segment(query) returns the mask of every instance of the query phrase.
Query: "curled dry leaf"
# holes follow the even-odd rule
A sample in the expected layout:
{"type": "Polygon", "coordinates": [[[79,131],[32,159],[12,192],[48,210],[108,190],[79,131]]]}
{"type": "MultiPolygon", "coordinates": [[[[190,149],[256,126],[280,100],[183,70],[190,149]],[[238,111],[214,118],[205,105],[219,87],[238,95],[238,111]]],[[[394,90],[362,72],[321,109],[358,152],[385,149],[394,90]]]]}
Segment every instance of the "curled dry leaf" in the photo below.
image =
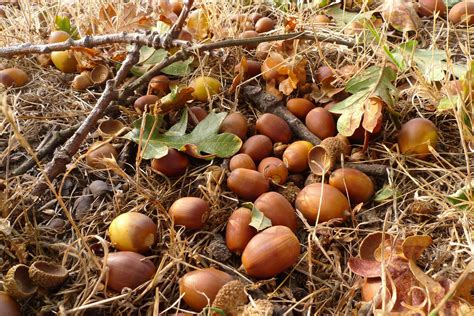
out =
{"type": "MultiPolygon", "coordinates": [[[[262,75],[265,80],[271,87],[269,90],[267,87],[267,92],[276,95],[272,88],[278,86],[278,91],[286,95],[290,95],[300,84],[304,84],[306,80],[306,72],[305,68],[308,61],[305,59],[300,57],[284,58],[282,54],[275,52],[270,52],[268,56],[262,64],[262,75]]],[[[279,97],[281,96],[277,95],[275,96],[279,97]]]]}
{"type": "Polygon", "coordinates": [[[432,237],[425,235],[418,235],[412,236],[406,238],[403,243],[402,246],[403,255],[410,260],[417,260],[422,254],[425,249],[430,246],[432,242],[432,237]]]}
{"type": "Polygon", "coordinates": [[[239,64],[236,74],[234,78],[231,86],[229,89],[229,93],[233,93],[236,89],[238,85],[239,85],[243,82],[245,78],[245,74],[247,73],[248,69],[248,65],[247,60],[245,56],[243,56],[239,64]]]}
{"type": "Polygon", "coordinates": [[[381,9],[384,20],[390,24],[394,28],[399,31],[404,32],[413,31],[417,31],[421,23],[421,21],[415,9],[414,4],[412,0],[385,0],[381,9]]]}

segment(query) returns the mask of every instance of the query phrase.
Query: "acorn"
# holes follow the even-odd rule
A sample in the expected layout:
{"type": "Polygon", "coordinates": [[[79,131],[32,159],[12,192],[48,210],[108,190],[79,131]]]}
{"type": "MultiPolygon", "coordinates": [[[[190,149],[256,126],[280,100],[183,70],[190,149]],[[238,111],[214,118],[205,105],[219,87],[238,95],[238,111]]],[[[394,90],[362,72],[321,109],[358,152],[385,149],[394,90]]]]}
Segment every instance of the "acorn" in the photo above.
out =
{"type": "Polygon", "coordinates": [[[261,33],[268,32],[274,29],[275,25],[275,22],[270,18],[266,17],[263,17],[259,19],[258,20],[255,24],[255,30],[257,33],[261,33]]]}
{"type": "Polygon", "coordinates": [[[184,197],[175,201],[171,206],[169,210],[169,214],[175,225],[180,225],[185,227],[188,229],[198,229],[202,228],[205,224],[208,218],[210,212],[210,208],[208,203],[201,198],[193,197],[184,197]]]}
{"type": "Polygon", "coordinates": [[[292,133],[290,128],[287,122],[278,116],[270,113],[264,113],[256,122],[256,128],[259,133],[267,136],[275,143],[289,143],[292,137],[292,133]]]}
{"type": "Polygon", "coordinates": [[[311,184],[303,188],[297,196],[295,203],[295,207],[303,214],[310,224],[314,224],[318,219],[318,223],[329,221],[329,220],[339,218],[345,220],[349,214],[350,206],[348,201],[344,194],[343,194],[337,189],[327,184],[315,183],[316,184],[311,184]]]}
{"type": "Polygon", "coordinates": [[[195,99],[200,101],[205,102],[209,101],[211,97],[217,94],[221,91],[222,87],[221,82],[216,79],[212,77],[204,76],[199,76],[192,80],[190,84],[190,87],[194,88],[194,92],[192,94],[195,99]]]}
{"type": "Polygon", "coordinates": [[[146,108],[149,113],[151,110],[151,106],[155,104],[160,98],[158,96],[154,95],[144,95],[146,96],[142,96],[135,100],[134,105],[134,109],[135,109],[137,113],[142,114],[145,110],[146,108]]]}
{"type": "Polygon", "coordinates": [[[420,0],[418,1],[417,12],[422,16],[427,16],[425,17],[431,16],[436,13],[438,13],[442,16],[446,14],[447,10],[447,8],[443,0],[420,0]]]}
{"type": "MultiPolygon", "coordinates": [[[[261,74],[261,62],[249,59],[245,62],[247,62],[247,69],[245,72],[245,77],[246,79],[255,77],[261,74]]],[[[234,68],[234,72],[238,72],[240,69],[241,63],[239,62],[234,68]]]]}
{"type": "Polygon", "coordinates": [[[212,268],[208,268],[204,269],[196,270],[187,273],[179,279],[179,286],[180,294],[185,302],[194,310],[198,312],[202,311],[208,304],[212,304],[219,290],[227,283],[233,280],[233,277],[225,272],[212,268]]]}
{"type": "Polygon", "coordinates": [[[333,72],[329,66],[323,65],[317,69],[316,76],[317,80],[324,85],[328,85],[333,81],[335,80],[335,77],[333,72]]]}
{"type": "Polygon", "coordinates": [[[108,272],[106,277],[103,281],[107,280],[107,286],[113,290],[120,293],[125,288],[135,289],[135,288],[152,279],[155,273],[156,269],[153,263],[142,255],[131,251],[120,251],[113,253],[109,253],[107,257],[106,264],[108,268],[108,272]]]}
{"type": "MultiPolygon", "coordinates": [[[[252,30],[246,30],[240,34],[240,38],[242,39],[258,37],[259,35],[256,31],[252,30]]],[[[255,49],[257,46],[257,44],[248,44],[244,46],[245,48],[250,50],[251,49],[255,49]]]]}
{"type": "Polygon", "coordinates": [[[159,96],[163,96],[167,94],[170,90],[170,81],[168,77],[164,75],[160,75],[153,77],[150,81],[149,86],[148,84],[149,89],[149,93],[151,93],[155,94],[159,96]]]}
{"type": "Polygon", "coordinates": [[[288,170],[283,161],[278,158],[274,157],[267,157],[260,162],[258,166],[258,171],[264,175],[268,179],[274,183],[281,185],[285,183],[287,179],[288,175],[288,170]]]}
{"type": "Polygon", "coordinates": [[[11,296],[15,298],[24,299],[30,297],[35,294],[38,288],[29,277],[29,269],[27,265],[21,264],[17,264],[9,269],[5,277],[3,286],[6,292],[11,296]]]}
{"type": "Polygon", "coordinates": [[[192,125],[197,125],[198,123],[206,118],[208,114],[206,110],[201,107],[197,106],[193,106],[189,108],[191,118],[190,122],[192,122],[192,125]],[[194,120],[194,119],[195,117],[196,121],[195,123],[194,120]],[[191,116],[194,116],[194,118],[193,117],[191,116]]]}
{"type": "Polygon", "coordinates": [[[262,18],[262,14],[257,12],[255,12],[251,14],[250,17],[251,21],[255,24],[258,20],[262,18]]]}
{"type": "Polygon", "coordinates": [[[62,284],[68,278],[69,274],[68,270],[62,266],[52,263],[44,261],[35,261],[29,268],[29,276],[32,281],[36,284],[44,288],[55,288],[62,284]]]}
{"type": "Polygon", "coordinates": [[[258,198],[262,194],[269,191],[269,182],[267,178],[260,172],[248,169],[239,168],[232,171],[228,177],[227,182],[228,187],[240,198],[246,200],[252,201],[258,198]]]}
{"type": "Polygon", "coordinates": [[[162,173],[168,177],[175,177],[182,176],[186,171],[189,164],[189,160],[187,156],[183,153],[173,148],[168,148],[168,153],[164,156],[158,159],[152,159],[151,166],[154,170],[162,173]]]}
{"type": "Polygon", "coordinates": [[[0,315],[11,316],[21,316],[21,309],[19,304],[11,297],[7,294],[3,292],[0,292],[0,315]]]}
{"type": "Polygon", "coordinates": [[[324,108],[319,107],[310,111],[307,115],[305,119],[305,124],[310,131],[319,138],[323,140],[328,137],[335,136],[337,132],[336,128],[336,124],[332,115],[329,111],[324,108]]]}
{"type": "Polygon", "coordinates": [[[246,140],[243,144],[240,150],[241,154],[242,153],[248,154],[255,162],[259,162],[263,159],[270,156],[274,147],[270,138],[264,135],[254,135],[246,140]]]}
{"type": "Polygon", "coordinates": [[[328,24],[332,21],[331,20],[328,16],[323,14],[320,14],[315,16],[313,22],[320,25],[328,24]]]}
{"type": "Polygon", "coordinates": [[[250,240],[257,234],[257,230],[253,227],[249,225],[251,221],[251,210],[245,207],[241,207],[236,210],[230,215],[226,228],[226,234],[225,238],[227,247],[230,251],[240,255],[243,251],[250,240]]]}
{"type": "Polygon", "coordinates": [[[311,110],[315,108],[315,107],[314,103],[304,98],[293,98],[288,100],[286,105],[288,110],[297,117],[301,120],[304,120],[307,115],[311,110]]]}
{"type": "Polygon", "coordinates": [[[118,154],[115,148],[109,143],[94,143],[90,148],[90,150],[86,155],[86,164],[91,167],[97,169],[103,169],[107,168],[105,164],[103,164],[100,160],[104,158],[117,158],[118,154]]]}
{"type": "Polygon", "coordinates": [[[93,83],[88,72],[83,72],[83,73],[76,75],[71,83],[71,88],[78,91],[87,89],[93,85],[93,83]]]}
{"type": "Polygon", "coordinates": [[[240,168],[248,169],[252,170],[256,170],[257,168],[254,161],[253,160],[249,155],[242,153],[241,153],[234,156],[230,159],[229,166],[230,171],[240,168]]]}
{"type": "Polygon", "coordinates": [[[346,155],[350,154],[350,144],[347,139],[341,135],[337,135],[339,136],[326,138],[318,145],[313,147],[308,153],[308,160],[309,166],[312,172],[317,175],[322,175],[334,169],[336,163],[341,159],[341,155],[346,155]]]}
{"type": "Polygon", "coordinates": [[[48,43],[57,43],[66,41],[70,38],[70,34],[64,31],[60,30],[52,31],[48,39],[48,43]]]}
{"type": "Polygon", "coordinates": [[[450,10],[448,16],[449,21],[450,21],[454,24],[463,23],[461,24],[473,25],[474,23],[474,2],[470,1],[465,1],[455,4],[450,10]]]}
{"type": "Polygon", "coordinates": [[[155,243],[157,235],[157,226],[149,216],[135,212],[127,212],[129,213],[124,213],[116,217],[111,223],[109,227],[109,231],[110,239],[114,247],[122,251],[130,251],[143,253],[149,250],[151,246],[155,243]]]}
{"type": "Polygon", "coordinates": [[[16,68],[7,68],[0,71],[0,85],[4,85],[6,87],[19,87],[23,86],[29,81],[28,76],[23,70],[16,68]]]}
{"type": "Polygon", "coordinates": [[[342,168],[336,170],[332,172],[329,178],[329,184],[334,187],[341,191],[344,195],[348,195],[350,200],[351,204],[355,205],[361,203],[366,203],[374,194],[374,185],[371,179],[364,173],[356,169],[350,168],[342,168]]]}
{"type": "Polygon", "coordinates": [[[430,146],[434,148],[436,147],[438,139],[437,129],[434,123],[427,119],[421,118],[414,118],[402,125],[398,135],[398,144],[401,153],[405,155],[412,155],[419,159],[426,159],[431,153],[429,149],[430,146]]]}
{"type": "Polygon", "coordinates": [[[219,129],[219,133],[231,133],[237,135],[240,139],[245,140],[248,128],[247,126],[248,124],[247,120],[244,115],[238,112],[234,112],[227,115],[225,119],[222,122],[219,129]]]}
{"type": "Polygon", "coordinates": [[[51,59],[56,68],[60,70],[65,73],[72,73],[77,71],[77,67],[78,63],[73,51],[69,50],[65,50],[67,51],[53,51],[51,54],[51,59]]]}
{"type": "Polygon", "coordinates": [[[269,192],[261,194],[255,201],[254,205],[258,210],[262,212],[265,216],[271,220],[272,226],[276,226],[280,225],[285,226],[289,228],[293,231],[296,231],[297,225],[296,211],[290,203],[284,196],[279,193],[275,192],[269,192]]]}
{"type": "Polygon", "coordinates": [[[286,149],[283,154],[283,161],[285,165],[291,173],[300,173],[305,171],[308,167],[308,154],[310,150],[314,147],[310,142],[306,141],[296,141],[289,145],[286,149]]]}
{"type": "Polygon", "coordinates": [[[262,60],[266,59],[269,53],[272,49],[274,46],[275,45],[269,42],[261,42],[263,43],[259,43],[256,48],[255,55],[257,59],[262,60]]]}
{"type": "Polygon", "coordinates": [[[285,226],[272,226],[253,237],[247,245],[242,255],[242,263],[245,269],[246,273],[250,276],[258,278],[270,278],[284,271],[296,263],[300,252],[300,242],[291,229],[285,226]]]}

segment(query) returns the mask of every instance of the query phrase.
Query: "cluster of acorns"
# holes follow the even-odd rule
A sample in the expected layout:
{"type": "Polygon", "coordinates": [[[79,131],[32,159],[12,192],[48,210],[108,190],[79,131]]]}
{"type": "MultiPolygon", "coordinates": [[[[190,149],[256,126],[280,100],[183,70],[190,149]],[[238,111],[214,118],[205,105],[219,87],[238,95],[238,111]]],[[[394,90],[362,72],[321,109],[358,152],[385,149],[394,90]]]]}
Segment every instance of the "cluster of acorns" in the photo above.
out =
{"type": "MultiPolygon", "coordinates": [[[[341,168],[331,171],[339,157],[350,154],[350,143],[344,136],[329,134],[317,147],[306,141],[298,140],[291,143],[292,133],[288,124],[278,116],[268,113],[263,114],[256,122],[257,134],[247,138],[247,118],[238,112],[228,115],[221,125],[221,131],[233,133],[245,140],[239,153],[230,159],[227,185],[241,200],[253,202],[253,206],[271,221],[272,226],[261,231],[251,226],[252,210],[245,207],[238,208],[229,217],[225,234],[225,242],[230,251],[241,256],[242,264],[247,275],[259,279],[273,277],[285,271],[296,263],[300,254],[301,246],[297,236],[297,209],[311,225],[332,220],[344,221],[350,214],[351,206],[368,202],[373,195],[375,187],[370,177],[357,169],[341,168]],[[328,174],[328,183],[312,183],[304,187],[297,195],[293,206],[285,196],[270,189],[285,185],[289,174],[305,173],[308,169],[319,175],[328,174]],[[284,151],[273,150],[284,143],[284,151]]],[[[121,251],[109,254],[106,260],[109,268],[108,287],[119,292],[125,287],[134,288],[151,279],[157,268],[142,255],[156,242],[157,226],[149,216],[133,212],[120,215],[112,221],[109,230],[111,243],[121,251]]],[[[212,268],[198,270],[187,273],[180,279],[180,291],[186,303],[196,311],[201,311],[208,303],[206,297],[212,302],[219,289],[233,278],[227,273],[212,268]]],[[[399,132],[399,148],[402,153],[424,158],[430,153],[430,146],[435,147],[437,139],[436,125],[426,119],[416,118],[406,123],[399,132]]],[[[169,215],[175,225],[183,226],[189,230],[197,230],[205,226],[210,213],[210,206],[204,199],[196,197],[184,197],[175,201],[169,209],[169,215]]],[[[152,162],[152,167],[171,177],[183,175],[189,164],[186,154],[171,149],[167,156],[152,162]],[[179,157],[185,157],[184,164],[179,157]]],[[[308,113],[318,108],[311,108],[308,113]]],[[[321,122],[315,125],[320,127],[321,122]]]]}

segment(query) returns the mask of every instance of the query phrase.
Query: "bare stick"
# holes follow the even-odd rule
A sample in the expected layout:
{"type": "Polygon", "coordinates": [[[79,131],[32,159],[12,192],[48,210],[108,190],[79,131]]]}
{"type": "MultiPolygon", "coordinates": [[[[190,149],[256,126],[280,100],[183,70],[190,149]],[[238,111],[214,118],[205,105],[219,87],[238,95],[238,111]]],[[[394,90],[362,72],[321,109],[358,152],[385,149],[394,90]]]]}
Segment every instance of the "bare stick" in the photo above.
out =
{"type": "MultiPolygon", "coordinates": [[[[321,141],[318,137],[311,133],[305,125],[286,108],[282,101],[271,95],[263,91],[262,87],[256,86],[243,86],[242,92],[245,98],[263,112],[273,113],[286,121],[289,125],[293,133],[299,138],[310,142],[315,145],[319,144],[321,141]]],[[[353,163],[345,162],[344,167],[357,169],[369,175],[380,177],[385,177],[388,166],[378,164],[358,163],[353,163]]],[[[335,168],[341,168],[340,163],[335,168]]]]}
{"type": "MultiPolygon", "coordinates": [[[[115,78],[108,80],[103,93],[92,110],[79,128],[71,138],[66,143],[63,148],[57,150],[53,159],[50,163],[47,164],[45,171],[45,175],[51,180],[53,179],[66,170],[66,165],[72,161],[72,157],[76,154],[88,134],[96,124],[98,120],[102,117],[105,110],[110,103],[118,97],[117,88],[126,78],[130,70],[139,60],[139,53],[140,45],[136,45],[128,54],[127,57],[119,69],[115,78]]],[[[47,187],[46,182],[42,181],[33,189],[33,194],[38,196],[42,194],[47,187]]]]}
{"type": "MultiPolygon", "coordinates": [[[[51,137],[48,141],[42,148],[37,151],[36,155],[38,160],[40,160],[52,153],[53,153],[56,148],[64,143],[67,139],[71,137],[74,133],[80,126],[80,123],[70,127],[64,130],[58,131],[54,131],[51,133],[51,137]]],[[[23,174],[35,166],[36,162],[32,157],[24,162],[14,170],[12,171],[11,176],[17,176],[23,174]]]]}
{"type": "Polygon", "coordinates": [[[321,141],[318,137],[309,131],[305,125],[284,106],[283,102],[272,95],[264,92],[262,88],[258,86],[244,86],[242,89],[243,94],[246,99],[252,103],[260,110],[264,112],[272,113],[284,119],[289,125],[293,133],[301,139],[308,141],[314,145],[318,145],[321,141]]]}
{"type": "Polygon", "coordinates": [[[180,34],[187,17],[193,5],[194,1],[195,0],[187,0],[184,5],[181,11],[180,15],[177,20],[171,27],[167,33],[165,35],[162,41],[164,47],[167,48],[171,46],[172,46],[172,42],[173,40],[178,38],[180,34]]]}
{"type": "MultiPolygon", "coordinates": [[[[87,36],[77,40],[71,38],[65,42],[46,44],[34,44],[30,43],[0,48],[0,57],[9,57],[15,55],[39,53],[38,54],[50,53],[54,51],[62,51],[70,49],[73,47],[95,47],[107,44],[122,43],[135,44],[157,48],[163,47],[161,41],[156,41],[156,33],[118,33],[114,34],[87,36]]],[[[317,35],[308,31],[298,32],[285,34],[266,36],[260,36],[252,38],[242,39],[233,39],[218,41],[213,43],[192,45],[188,50],[191,51],[199,51],[210,50],[219,48],[235,46],[290,39],[303,39],[335,44],[350,47],[354,47],[355,43],[351,41],[324,35],[317,35]]],[[[180,46],[189,45],[189,42],[173,39],[170,46],[180,46]]]]}

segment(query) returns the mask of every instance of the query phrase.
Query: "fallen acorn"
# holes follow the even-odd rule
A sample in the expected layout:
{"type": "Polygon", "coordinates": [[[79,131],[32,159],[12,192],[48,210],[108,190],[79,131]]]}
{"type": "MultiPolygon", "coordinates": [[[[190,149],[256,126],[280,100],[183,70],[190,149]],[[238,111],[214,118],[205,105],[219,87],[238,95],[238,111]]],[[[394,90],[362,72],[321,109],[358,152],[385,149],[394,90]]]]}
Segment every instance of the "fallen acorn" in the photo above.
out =
{"type": "Polygon", "coordinates": [[[16,68],[8,68],[0,71],[0,85],[4,85],[6,87],[20,87],[25,85],[28,81],[28,76],[23,70],[16,68]]]}
{"type": "Polygon", "coordinates": [[[5,291],[11,296],[16,298],[23,299],[30,297],[35,294],[38,288],[29,277],[29,269],[27,265],[21,264],[17,264],[9,269],[5,277],[3,286],[5,291]]]}
{"type": "Polygon", "coordinates": [[[194,311],[202,311],[208,304],[212,304],[219,290],[227,283],[233,280],[233,277],[227,273],[213,268],[206,268],[189,272],[182,276],[179,281],[179,291],[187,305],[189,305],[194,311]]]}
{"type": "Polygon", "coordinates": [[[285,226],[273,226],[259,233],[249,241],[242,254],[242,263],[247,274],[253,277],[260,278],[269,278],[283,272],[297,261],[300,251],[300,243],[298,239],[291,229],[285,226]]]}
{"type": "Polygon", "coordinates": [[[114,218],[109,227],[109,233],[112,244],[118,249],[124,251],[132,251],[140,253],[143,253],[149,250],[151,246],[155,243],[157,236],[157,226],[150,217],[144,214],[136,212],[127,212],[129,213],[124,213],[114,218]]]}
{"type": "Polygon", "coordinates": [[[52,263],[44,261],[36,261],[30,266],[29,271],[29,276],[34,283],[44,288],[54,288],[60,285],[68,278],[69,274],[68,270],[62,266],[52,263]]]}
{"type": "Polygon", "coordinates": [[[18,303],[10,296],[6,293],[2,292],[0,292],[0,315],[11,316],[21,316],[21,309],[18,303]]]}
{"type": "Polygon", "coordinates": [[[374,185],[371,179],[364,173],[356,169],[350,168],[341,168],[332,172],[329,178],[329,184],[336,188],[344,194],[349,196],[350,201],[353,205],[367,202],[374,194],[375,190],[374,185]]]}

